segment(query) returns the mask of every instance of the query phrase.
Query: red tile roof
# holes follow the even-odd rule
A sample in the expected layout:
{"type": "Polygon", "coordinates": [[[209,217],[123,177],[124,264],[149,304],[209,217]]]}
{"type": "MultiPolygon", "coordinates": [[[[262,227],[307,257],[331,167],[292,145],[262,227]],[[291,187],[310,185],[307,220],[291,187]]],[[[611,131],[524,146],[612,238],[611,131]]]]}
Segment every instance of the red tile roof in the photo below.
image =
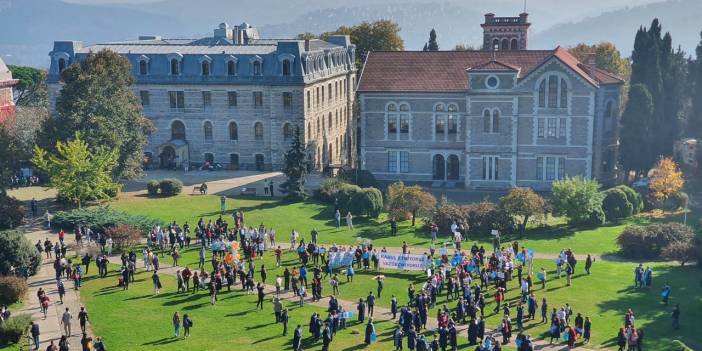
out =
{"type": "Polygon", "coordinates": [[[563,48],[559,47],[553,50],[488,51],[439,51],[429,52],[417,51],[371,52],[367,58],[359,83],[358,91],[363,92],[407,91],[428,92],[463,92],[469,89],[466,69],[486,70],[507,69],[518,70],[518,78],[523,79],[551,58],[556,57],[564,64],[572,69],[585,80],[596,86],[600,84],[621,84],[622,80],[609,73],[582,64],[563,48]]]}
{"type": "Polygon", "coordinates": [[[472,67],[467,70],[471,71],[520,71],[519,67],[516,67],[493,59],[491,61],[472,67]]]}

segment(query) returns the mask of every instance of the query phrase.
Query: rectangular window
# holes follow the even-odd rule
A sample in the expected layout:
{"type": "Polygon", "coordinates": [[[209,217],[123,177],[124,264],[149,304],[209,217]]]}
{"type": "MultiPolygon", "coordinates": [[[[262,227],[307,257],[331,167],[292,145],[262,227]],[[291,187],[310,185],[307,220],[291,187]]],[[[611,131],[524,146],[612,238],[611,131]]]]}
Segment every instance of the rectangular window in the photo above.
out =
{"type": "Polygon", "coordinates": [[[293,100],[292,96],[292,92],[283,92],[283,96],[282,94],[283,100],[283,107],[286,109],[292,109],[292,100],[293,100]]]}
{"type": "Polygon", "coordinates": [[[483,170],[482,172],[483,180],[499,180],[499,157],[495,156],[483,156],[483,170]]]}
{"type": "Polygon", "coordinates": [[[400,117],[400,132],[403,133],[409,133],[409,115],[405,114],[401,114],[400,117]]]}
{"type": "Polygon", "coordinates": [[[311,106],[311,93],[308,89],[307,94],[307,100],[306,98],[307,102],[306,107],[309,109],[311,106]]]}
{"type": "Polygon", "coordinates": [[[409,152],[407,151],[401,151],[400,154],[400,171],[401,173],[405,173],[409,172],[409,152]]]}
{"type": "Polygon", "coordinates": [[[548,157],[547,160],[546,171],[547,169],[547,176],[548,180],[555,180],[556,178],[556,158],[554,157],[548,157]]]}
{"type": "Polygon", "coordinates": [[[536,179],[539,180],[543,180],[543,170],[544,172],[543,165],[543,157],[537,157],[536,160],[536,179]]]}
{"type": "Polygon", "coordinates": [[[559,138],[566,138],[566,134],[567,120],[566,118],[560,118],[559,121],[559,138]]]}
{"type": "Polygon", "coordinates": [[[558,179],[564,179],[565,177],[565,159],[566,158],[562,157],[558,159],[558,179]]]}
{"type": "Polygon", "coordinates": [[[448,115],[448,133],[451,134],[456,134],[457,132],[457,119],[455,115],[448,115]]]}
{"type": "Polygon", "coordinates": [[[180,110],[184,109],[184,92],[182,91],[169,91],[170,109],[180,110]]]}
{"type": "Polygon", "coordinates": [[[545,134],[545,121],[543,118],[539,118],[537,124],[537,134],[538,138],[544,138],[545,134]]]}
{"type": "Polygon", "coordinates": [[[316,106],[319,106],[320,100],[319,98],[320,94],[319,87],[316,87],[315,102],[316,106]]]}
{"type": "Polygon", "coordinates": [[[445,121],[444,116],[436,116],[435,127],[435,133],[437,137],[437,139],[439,138],[443,139],[445,134],[445,121]]]}
{"type": "Polygon", "coordinates": [[[236,107],[238,103],[238,96],[236,91],[232,91],[228,92],[228,106],[231,108],[236,107]]]}
{"type": "Polygon", "coordinates": [[[393,134],[397,132],[397,115],[393,114],[388,114],[387,120],[388,122],[387,128],[388,130],[388,135],[390,138],[390,134],[393,134]]]}
{"type": "Polygon", "coordinates": [[[263,106],[263,93],[259,91],[257,92],[253,92],[254,102],[254,106],[258,108],[263,106]]]}
{"type": "Polygon", "coordinates": [[[547,118],[547,137],[550,138],[555,138],[556,136],[556,128],[557,120],[553,118],[549,118],[548,120],[547,118]]]}
{"type": "Polygon", "coordinates": [[[397,151],[389,151],[388,154],[388,172],[392,173],[396,173],[398,169],[397,158],[398,154],[397,151]]]}
{"type": "Polygon", "coordinates": [[[141,103],[143,107],[146,107],[150,105],[150,95],[149,91],[140,91],[140,95],[141,103]]]}
{"type": "Polygon", "coordinates": [[[210,108],[212,103],[211,96],[211,92],[209,91],[202,91],[203,105],[204,108],[206,109],[210,108]]]}
{"type": "Polygon", "coordinates": [[[324,102],[325,92],[324,86],[323,88],[322,86],[321,92],[321,96],[320,100],[323,102],[324,102]]]}

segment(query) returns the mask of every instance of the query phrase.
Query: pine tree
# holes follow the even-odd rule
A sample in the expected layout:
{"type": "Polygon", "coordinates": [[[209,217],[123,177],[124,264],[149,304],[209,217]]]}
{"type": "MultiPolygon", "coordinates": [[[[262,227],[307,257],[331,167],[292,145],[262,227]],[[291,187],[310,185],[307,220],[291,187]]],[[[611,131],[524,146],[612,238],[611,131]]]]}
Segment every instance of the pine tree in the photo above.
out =
{"type": "Polygon", "coordinates": [[[632,86],[629,93],[629,101],[621,119],[622,128],[620,138],[621,143],[620,152],[620,160],[626,172],[634,171],[638,174],[644,173],[653,165],[657,157],[651,150],[652,146],[650,140],[654,138],[651,133],[654,115],[653,99],[646,86],[640,83],[632,86]]]}
{"type": "Polygon", "coordinates": [[[427,51],[439,51],[439,46],[437,42],[437,35],[435,29],[432,28],[431,32],[430,30],[429,41],[427,47],[427,51]]]}
{"type": "Polygon", "coordinates": [[[287,176],[287,180],[280,186],[281,190],[286,194],[284,199],[291,201],[297,201],[304,200],[307,196],[304,189],[305,175],[308,169],[308,162],[306,149],[302,141],[299,127],[295,127],[294,137],[289,150],[284,154],[284,164],[283,173],[287,176]]]}
{"type": "Polygon", "coordinates": [[[430,50],[428,50],[428,45],[429,44],[425,43],[423,49],[421,50],[425,52],[430,50]]]}

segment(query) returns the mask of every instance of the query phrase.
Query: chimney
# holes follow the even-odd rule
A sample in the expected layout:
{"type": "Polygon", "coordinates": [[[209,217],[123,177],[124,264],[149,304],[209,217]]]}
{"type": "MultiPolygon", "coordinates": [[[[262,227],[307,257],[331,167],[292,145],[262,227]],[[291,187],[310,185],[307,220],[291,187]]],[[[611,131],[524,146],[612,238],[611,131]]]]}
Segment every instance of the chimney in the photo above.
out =
{"type": "Polygon", "coordinates": [[[485,17],[485,23],[491,23],[493,20],[495,16],[495,14],[493,13],[488,13],[484,15],[485,17]]]}

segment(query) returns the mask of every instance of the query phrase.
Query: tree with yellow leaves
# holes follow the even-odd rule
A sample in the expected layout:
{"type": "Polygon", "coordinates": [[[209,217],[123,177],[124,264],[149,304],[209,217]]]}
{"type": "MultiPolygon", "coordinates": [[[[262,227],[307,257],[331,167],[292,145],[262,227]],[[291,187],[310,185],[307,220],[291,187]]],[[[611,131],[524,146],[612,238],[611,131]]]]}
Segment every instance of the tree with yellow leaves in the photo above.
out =
{"type": "Polygon", "coordinates": [[[684,183],[683,174],[676,162],[670,157],[663,157],[658,160],[655,166],[651,171],[651,175],[649,181],[649,191],[651,196],[657,201],[665,201],[672,195],[677,193],[682,190],[684,183]]]}
{"type": "Polygon", "coordinates": [[[414,227],[417,216],[429,215],[436,206],[436,198],[430,193],[426,191],[421,187],[417,185],[411,186],[407,186],[400,181],[392,184],[388,188],[388,197],[389,203],[388,205],[391,215],[401,218],[406,218],[408,213],[411,217],[412,221],[414,227]]]}

